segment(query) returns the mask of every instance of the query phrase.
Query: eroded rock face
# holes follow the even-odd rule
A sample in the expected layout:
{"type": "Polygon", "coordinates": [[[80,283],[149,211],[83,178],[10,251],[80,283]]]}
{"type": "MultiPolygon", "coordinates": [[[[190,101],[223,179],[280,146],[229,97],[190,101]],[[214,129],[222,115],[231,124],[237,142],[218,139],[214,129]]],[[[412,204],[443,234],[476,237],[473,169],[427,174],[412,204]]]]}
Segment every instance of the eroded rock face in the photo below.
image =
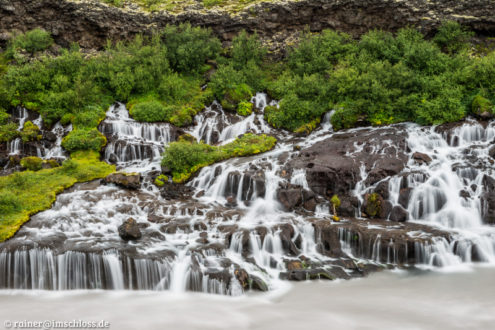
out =
{"type": "Polygon", "coordinates": [[[175,15],[164,12],[149,13],[135,10],[131,8],[120,9],[95,1],[41,0],[0,0],[0,43],[6,43],[14,29],[24,31],[38,27],[42,27],[51,33],[60,45],[67,46],[72,42],[79,42],[83,48],[102,48],[108,39],[127,39],[139,33],[149,33],[154,29],[159,29],[169,24],[189,22],[193,25],[209,27],[224,41],[228,41],[241,30],[257,31],[262,37],[272,39],[272,45],[284,45],[291,35],[296,34],[307,26],[314,32],[327,28],[336,29],[358,36],[373,28],[394,31],[406,26],[418,26],[424,33],[431,34],[443,20],[456,20],[483,35],[493,35],[495,31],[495,3],[490,0],[469,1],[429,0],[394,1],[382,0],[312,0],[273,2],[256,4],[235,15],[216,10],[190,11],[175,15]]]}
{"type": "Polygon", "coordinates": [[[107,176],[107,177],[103,179],[103,183],[108,184],[112,183],[127,189],[133,189],[135,190],[140,188],[141,186],[141,175],[137,173],[130,173],[132,174],[124,173],[114,173],[107,176]]]}
{"type": "MultiPolygon", "coordinates": [[[[330,198],[336,193],[343,200],[350,199],[350,193],[359,181],[364,180],[361,176],[361,166],[365,169],[367,174],[366,184],[371,185],[393,175],[399,174],[407,163],[408,158],[406,152],[406,134],[399,126],[375,130],[363,129],[334,135],[300,152],[299,156],[290,161],[287,166],[290,170],[305,169],[308,185],[315,193],[330,198]]],[[[354,204],[351,200],[345,204],[354,204]]],[[[347,205],[342,209],[348,209],[347,205]]]]}

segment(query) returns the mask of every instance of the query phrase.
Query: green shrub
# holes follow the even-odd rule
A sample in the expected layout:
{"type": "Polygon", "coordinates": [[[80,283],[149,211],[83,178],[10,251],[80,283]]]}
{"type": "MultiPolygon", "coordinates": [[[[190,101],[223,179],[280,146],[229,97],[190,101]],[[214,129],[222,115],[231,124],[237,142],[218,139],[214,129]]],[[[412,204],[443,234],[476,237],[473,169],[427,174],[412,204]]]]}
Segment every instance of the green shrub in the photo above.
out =
{"type": "Polygon", "coordinates": [[[81,150],[89,150],[100,151],[106,144],[106,140],[105,136],[100,133],[96,128],[91,129],[77,129],[70,132],[62,141],[62,146],[70,152],[81,150]]]}
{"type": "Polygon", "coordinates": [[[161,34],[167,49],[167,57],[171,65],[176,71],[193,73],[201,71],[204,66],[207,59],[214,59],[218,56],[221,49],[221,44],[219,40],[211,34],[211,30],[197,27],[193,27],[189,23],[176,26],[168,25],[161,34]]]}
{"type": "Polygon", "coordinates": [[[48,48],[53,44],[53,40],[50,34],[46,31],[42,29],[37,28],[35,29],[18,35],[13,38],[13,40],[9,43],[10,53],[20,50],[24,50],[32,54],[36,53],[35,52],[44,50],[48,48]]]}
{"type": "Polygon", "coordinates": [[[23,142],[27,142],[36,140],[41,138],[40,134],[40,130],[39,127],[34,124],[30,121],[26,121],[23,126],[23,128],[20,134],[23,141],[23,142]]]}
{"type": "Polygon", "coordinates": [[[317,73],[322,73],[330,69],[348,54],[355,50],[355,45],[349,35],[330,30],[324,30],[321,34],[313,35],[306,33],[299,44],[290,52],[288,60],[288,65],[293,72],[301,76],[305,74],[309,75],[317,73]]]}
{"type": "Polygon", "coordinates": [[[257,34],[250,35],[243,29],[237,36],[233,38],[232,44],[232,48],[231,52],[233,64],[235,69],[241,70],[247,66],[250,61],[257,65],[261,64],[267,52],[267,50],[263,45],[257,34]]]}
{"type": "Polygon", "coordinates": [[[251,102],[245,101],[241,101],[238,106],[237,111],[238,114],[242,116],[247,116],[252,114],[253,105],[251,102]]]}
{"type": "Polygon", "coordinates": [[[18,125],[14,123],[7,123],[5,124],[0,124],[0,142],[7,142],[16,138],[21,134],[17,131],[18,125]]]}
{"type": "Polygon", "coordinates": [[[495,112],[494,110],[494,106],[491,101],[478,94],[473,100],[471,109],[472,113],[478,116],[482,116],[491,115],[495,112]]]}
{"type": "Polygon", "coordinates": [[[445,21],[439,28],[433,40],[440,48],[449,53],[457,53],[464,50],[468,47],[468,41],[474,36],[473,32],[462,26],[458,22],[452,21],[445,21]]]}
{"type": "Polygon", "coordinates": [[[41,158],[37,157],[24,157],[21,161],[20,163],[22,167],[28,170],[35,171],[41,170],[43,161],[41,158]]]}
{"type": "Polygon", "coordinates": [[[151,122],[167,121],[170,117],[174,110],[172,106],[165,106],[160,102],[156,100],[151,100],[135,104],[131,107],[129,111],[132,117],[138,121],[151,122]]]}
{"type": "Polygon", "coordinates": [[[225,92],[224,97],[221,102],[222,107],[226,110],[231,111],[235,111],[239,103],[243,101],[248,100],[253,96],[253,92],[250,86],[246,84],[242,83],[243,84],[236,85],[232,88],[228,88],[225,92]]]}

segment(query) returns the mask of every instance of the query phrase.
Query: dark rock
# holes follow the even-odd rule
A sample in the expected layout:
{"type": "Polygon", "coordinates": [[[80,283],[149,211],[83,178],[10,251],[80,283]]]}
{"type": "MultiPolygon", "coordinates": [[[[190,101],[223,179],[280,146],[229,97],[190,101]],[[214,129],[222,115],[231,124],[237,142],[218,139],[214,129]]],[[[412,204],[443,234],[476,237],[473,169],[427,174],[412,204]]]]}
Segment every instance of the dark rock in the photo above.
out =
{"type": "Polygon", "coordinates": [[[418,152],[414,152],[412,156],[412,157],[417,163],[422,164],[430,164],[432,160],[431,157],[426,154],[418,152]]]}
{"type": "Polygon", "coordinates": [[[285,208],[285,209],[289,211],[292,210],[297,207],[300,206],[303,200],[302,192],[302,188],[291,188],[287,189],[279,189],[277,192],[277,197],[280,202],[285,208]]]}
{"type": "Polygon", "coordinates": [[[136,221],[132,218],[127,219],[129,220],[124,221],[122,225],[118,227],[118,231],[119,235],[122,239],[127,241],[130,240],[136,240],[140,239],[142,235],[138,225],[136,221]]]}
{"type": "Polygon", "coordinates": [[[410,193],[411,195],[412,188],[402,188],[404,189],[400,189],[398,202],[401,206],[407,209],[409,201],[410,193]]]}
{"type": "Polygon", "coordinates": [[[488,153],[490,157],[495,158],[495,145],[494,145],[489,148],[488,153]]]}
{"type": "Polygon", "coordinates": [[[50,131],[44,131],[42,135],[44,140],[46,140],[53,143],[54,141],[55,143],[57,139],[57,135],[54,133],[50,131]]]}
{"type": "Polygon", "coordinates": [[[405,209],[400,206],[397,206],[397,205],[393,207],[390,214],[390,220],[393,221],[398,222],[402,222],[406,221],[407,217],[408,217],[408,213],[405,209]]]}
{"type": "Polygon", "coordinates": [[[350,196],[357,182],[361,180],[360,167],[365,164],[368,175],[366,184],[371,185],[393,175],[399,174],[407,162],[407,155],[405,151],[407,147],[404,130],[394,127],[375,130],[361,130],[347,133],[337,134],[310,147],[301,151],[302,156],[291,159],[285,167],[290,171],[297,169],[305,169],[308,184],[312,191],[320,195],[330,198],[336,193],[342,201],[342,196],[350,196]]]}
{"type": "Polygon", "coordinates": [[[112,183],[125,188],[130,189],[136,190],[140,188],[141,186],[141,175],[137,173],[128,174],[126,173],[114,173],[107,176],[107,177],[103,179],[103,183],[107,184],[111,184],[112,183]]]}
{"type": "Polygon", "coordinates": [[[485,175],[482,180],[483,192],[481,196],[482,214],[483,221],[488,224],[495,224],[495,179],[489,176],[485,175]]]}

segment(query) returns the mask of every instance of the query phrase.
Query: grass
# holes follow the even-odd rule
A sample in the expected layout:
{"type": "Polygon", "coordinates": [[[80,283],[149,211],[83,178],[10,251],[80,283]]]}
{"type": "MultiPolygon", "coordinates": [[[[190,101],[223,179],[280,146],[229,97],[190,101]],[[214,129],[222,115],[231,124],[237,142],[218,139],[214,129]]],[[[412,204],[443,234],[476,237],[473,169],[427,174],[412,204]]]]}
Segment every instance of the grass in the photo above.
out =
{"type": "Polygon", "coordinates": [[[71,154],[72,158],[65,161],[61,167],[41,170],[35,172],[31,171],[18,172],[8,176],[0,177],[0,242],[4,241],[14,235],[24,223],[28,221],[30,216],[47,209],[50,208],[56,199],[56,195],[62,192],[76,183],[90,181],[95,179],[102,178],[115,171],[115,167],[99,160],[99,153],[92,151],[81,151],[71,154]]]}
{"type": "Polygon", "coordinates": [[[182,183],[186,181],[196,172],[202,168],[229,158],[247,156],[261,153],[270,150],[276,145],[276,138],[264,134],[258,135],[248,133],[239,137],[232,142],[221,146],[212,146],[201,142],[197,142],[191,137],[187,135],[180,137],[178,141],[171,143],[166,149],[163,155],[162,165],[167,167],[171,170],[174,183],[182,183]]]}

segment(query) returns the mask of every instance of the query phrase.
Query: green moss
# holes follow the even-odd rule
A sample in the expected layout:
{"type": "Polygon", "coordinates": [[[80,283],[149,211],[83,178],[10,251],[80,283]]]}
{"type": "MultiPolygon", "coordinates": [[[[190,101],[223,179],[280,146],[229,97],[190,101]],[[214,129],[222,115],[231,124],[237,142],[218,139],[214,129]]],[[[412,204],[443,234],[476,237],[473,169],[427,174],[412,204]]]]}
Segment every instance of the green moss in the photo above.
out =
{"type": "Polygon", "coordinates": [[[40,170],[36,172],[28,171],[16,173],[8,176],[0,177],[0,241],[3,241],[13,236],[23,223],[29,220],[30,216],[38,212],[48,209],[56,199],[56,195],[77,182],[82,182],[102,178],[115,171],[115,167],[100,161],[98,152],[90,151],[72,153],[71,159],[65,161],[63,165],[56,168],[40,170]]]}
{"type": "Polygon", "coordinates": [[[165,183],[169,181],[169,180],[168,176],[162,174],[155,178],[154,183],[156,186],[161,187],[165,185],[165,183]]]}
{"type": "Polygon", "coordinates": [[[43,160],[41,158],[32,156],[34,157],[24,157],[21,161],[20,163],[22,167],[28,170],[33,171],[38,171],[42,169],[43,160]]]}
{"type": "Polygon", "coordinates": [[[372,193],[367,196],[365,211],[368,216],[371,217],[375,217],[380,214],[381,208],[381,200],[380,196],[376,193],[372,193]]]}
{"type": "Polygon", "coordinates": [[[232,142],[222,146],[212,146],[201,142],[199,143],[186,138],[182,138],[166,147],[162,161],[162,165],[168,167],[172,172],[174,182],[179,183],[184,182],[190,178],[195,172],[204,167],[229,158],[245,156],[262,153],[271,149],[275,146],[276,138],[265,135],[244,134],[232,142]]]}
{"type": "Polygon", "coordinates": [[[243,101],[241,102],[240,102],[237,108],[237,113],[242,116],[248,116],[252,114],[253,106],[253,105],[251,102],[243,101]]]}

